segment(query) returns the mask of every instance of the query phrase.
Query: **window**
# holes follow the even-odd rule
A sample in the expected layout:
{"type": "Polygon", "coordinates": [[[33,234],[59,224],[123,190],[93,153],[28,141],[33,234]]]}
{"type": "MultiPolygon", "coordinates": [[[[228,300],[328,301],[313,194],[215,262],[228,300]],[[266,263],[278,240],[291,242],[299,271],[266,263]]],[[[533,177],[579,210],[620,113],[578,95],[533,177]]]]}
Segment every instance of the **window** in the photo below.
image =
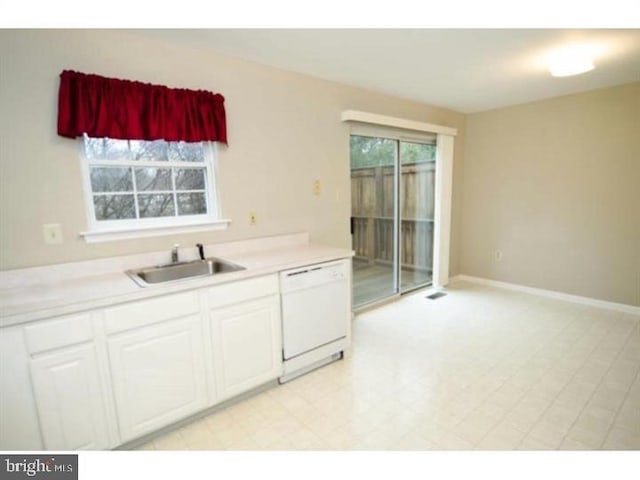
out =
{"type": "MultiPolygon", "coordinates": [[[[169,142],[162,140],[145,141],[141,140],[119,140],[107,138],[94,138],[84,135],[82,157],[90,230],[83,235],[89,240],[106,233],[115,239],[141,235],[113,235],[114,232],[127,232],[144,231],[147,235],[169,233],[167,229],[198,225],[227,223],[219,219],[216,190],[213,145],[209,142],[169,142]]],[[[110,239],[102,235],[101,239],[110,239]]]]}

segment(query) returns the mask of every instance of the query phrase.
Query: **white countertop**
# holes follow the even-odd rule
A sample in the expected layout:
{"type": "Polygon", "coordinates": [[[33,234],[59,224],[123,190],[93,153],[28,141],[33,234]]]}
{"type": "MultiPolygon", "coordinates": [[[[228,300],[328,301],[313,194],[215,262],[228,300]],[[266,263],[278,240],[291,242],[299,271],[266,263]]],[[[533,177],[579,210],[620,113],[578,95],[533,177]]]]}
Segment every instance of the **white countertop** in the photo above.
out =
{"type": "Polygon", "coordinates": [[[0,280],[0,328],[54,316],[74,313],[118,303],[220,284],[272,273],[311,264],[352,257],[353,251],[346,249],[307,243],[305,234],[294,235],[216,245],[205,246],[206,257],[216,256],[245,267],[246,270],[141,287],[123,272],[128,268],[137,268],[157,264],[158,253],[117,258],[46,267],[38,267],[22,271],[4,272],[0,280]],[[46,279],[44,281],[24,280],[28,276],[46,279]],[[83,275],[82,268],[95,273],[83,275]],[[213,256],[209,250],[215,250],[213,256]]]}

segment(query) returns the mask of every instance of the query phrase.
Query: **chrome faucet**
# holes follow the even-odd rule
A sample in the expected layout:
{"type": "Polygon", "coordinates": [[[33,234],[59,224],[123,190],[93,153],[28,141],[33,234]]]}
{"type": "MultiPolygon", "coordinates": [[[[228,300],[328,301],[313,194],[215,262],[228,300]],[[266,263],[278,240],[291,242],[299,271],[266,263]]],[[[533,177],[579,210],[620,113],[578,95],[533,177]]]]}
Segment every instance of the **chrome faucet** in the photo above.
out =
{"type": "Polygon", "coordinates": [[[178,252],[179,244],[174,244],[174,245],[171,251],[171,262],[174,263],[178,263],[179,261],[179,256],[178,252]]]}
{"type": "Polygon", "coordinates": [[[204,261],[205,259],[204,248],[203,244],[199,243],[197,243],[196,246],[197,247],[200,259],[200,260],[204,261]]]}

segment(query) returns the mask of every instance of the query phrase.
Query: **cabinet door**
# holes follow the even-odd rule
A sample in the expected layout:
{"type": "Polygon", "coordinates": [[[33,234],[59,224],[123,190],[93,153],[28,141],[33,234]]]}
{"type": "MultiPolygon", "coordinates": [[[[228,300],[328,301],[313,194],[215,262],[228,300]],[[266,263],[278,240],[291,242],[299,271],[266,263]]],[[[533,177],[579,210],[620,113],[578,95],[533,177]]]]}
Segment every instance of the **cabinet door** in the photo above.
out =
{"type": "Polygon", "coordinates": [[[66,450],[87,449],[108,449],[108,438],[106,408],[104,401],[106,392],[102,391],[100,381],[101,376],[98,367],[95,345],[90,344],[58,350],[32,359],[30,364],[34,391],[41,424],[41,429],[46,449],[66,450]]]}
{"type": "Polygon", "coordinates": [[[199,315],[193,315],[108,337],[108,346],[111,363],[113,385],[121,436],[123,441],[131,440],[196,412],[206,406],[206,391],[201,319],[199,315]]]}
{"type": "Polygon", "coordinates": [[[0,328],[0,450],[43,450],[41,431],[33,389],[33,384],[30,373],[30,361],[21,326],[13,326],[0,328]]]}
{"type": "Polygon", "coordinates": [[[212,341],[214,350],[215,364],[219,401],[231,397],[274,379],[282,374],[280,302],[277,294],[231,306],[210,311],[212,341]]]}

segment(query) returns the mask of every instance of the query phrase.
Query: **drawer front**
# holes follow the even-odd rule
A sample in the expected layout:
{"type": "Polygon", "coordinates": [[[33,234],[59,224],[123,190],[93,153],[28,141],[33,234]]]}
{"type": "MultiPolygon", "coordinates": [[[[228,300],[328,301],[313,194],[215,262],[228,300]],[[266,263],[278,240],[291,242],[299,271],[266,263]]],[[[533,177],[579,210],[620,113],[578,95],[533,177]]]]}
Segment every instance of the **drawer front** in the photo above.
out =
{"type": "Polygon", "coordinates": [[[240,302],[251,299],[279,293],[279,284],[277,274],[276,274],[215,286],[208,289],[208,304],[209,308],[215,308],[240,302]]]}
{"type": "Polygon", "coordinates": [[[197,290],[183,293],[164,296],[147,300],[137,301],[106,309],[104,315],[107,335],[180,317],[199,313],[199,303],[197,290]]]}
{"type": "Polygon", "coordinates": [[[73,315],[50,320],[43,321],[33,325],[26,326],[24,330],[27,344],[27,348],[30,354],[37,354],[46,351],[67,346],[88,342],[93,340],[93,333],[90,312],[85,314],[73,315]]]}

